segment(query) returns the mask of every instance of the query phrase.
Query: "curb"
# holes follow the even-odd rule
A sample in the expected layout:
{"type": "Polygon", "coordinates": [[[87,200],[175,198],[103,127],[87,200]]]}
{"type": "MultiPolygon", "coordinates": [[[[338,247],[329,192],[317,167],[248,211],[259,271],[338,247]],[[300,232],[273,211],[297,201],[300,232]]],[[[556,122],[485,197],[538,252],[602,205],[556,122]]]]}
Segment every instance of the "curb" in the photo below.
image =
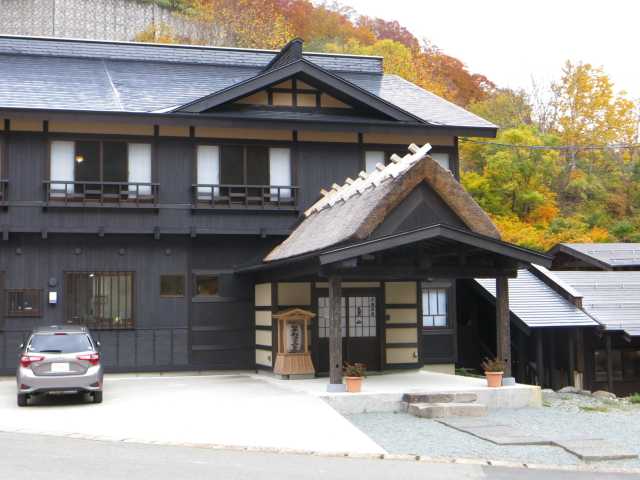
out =
{"type": "Polygon", "coordinates": [[[371,453],[336,452],[324,452],[287,448],[214,444],[181,442],[159,441],[131,438],[119,438],[75,433],[63,434],[51,432],[31,431],[24,429],[9,430],[1,429],[0,433],[12,433],[58,437],[86,440],[98,442],[106,442],[177,447],[195,448],[241,452],[310,456],[330,458],[337,458],[413,462],[428,464],[448,464],[471,465],[507,468],[523,468],[533,470],[557,470],[575,472],[607,473],[622,474],[640,474],[640,468],[617,468],[608,466],[586,465],[572,465],[534,464],[475,458],[435,457],[411,454],[371,453]]]}

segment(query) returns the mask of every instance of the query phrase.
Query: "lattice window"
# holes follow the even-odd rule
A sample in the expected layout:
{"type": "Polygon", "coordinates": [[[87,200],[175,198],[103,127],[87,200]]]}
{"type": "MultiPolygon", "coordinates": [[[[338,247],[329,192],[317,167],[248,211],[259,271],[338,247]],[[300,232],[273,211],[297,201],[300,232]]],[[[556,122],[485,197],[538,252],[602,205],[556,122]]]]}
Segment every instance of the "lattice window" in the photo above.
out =
{"type": "Polygon", "coordinates": [[[134,281],[134,272],[66,272],[65,277],[65,316],[68,323],[85,325],[94,329],[122,329],[134,327],[133,299],[134,281]]]}
{"type": "Polygon", "coordinates": [[[12,289],[7,291],[7,316],[12,317],[37,317],[41,316],[42,290],[38,289],[12,289]]]}

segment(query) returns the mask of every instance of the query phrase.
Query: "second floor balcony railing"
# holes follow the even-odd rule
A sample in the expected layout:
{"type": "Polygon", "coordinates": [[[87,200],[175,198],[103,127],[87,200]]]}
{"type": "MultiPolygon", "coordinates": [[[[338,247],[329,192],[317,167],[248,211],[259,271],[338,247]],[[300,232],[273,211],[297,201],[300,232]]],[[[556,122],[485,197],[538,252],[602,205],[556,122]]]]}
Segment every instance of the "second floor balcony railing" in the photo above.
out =
{"type": "Polygon", "coordinates": [[[279,210],[293,210],[297,209],[298,187],[292,186],[260,185],[195,184],[192,186],[193,202],[194,208],[233,209],[252,209],[279,210]]]}
{"type": "Polygon", "coordinates": [[[154,207],[158,204],[159,184],[155,183],[123,182],[66,181],[51,180],[44,182],[45,198],[45,204],[51,206],[101,206],[132,207],[137,208],[154,207]]]}

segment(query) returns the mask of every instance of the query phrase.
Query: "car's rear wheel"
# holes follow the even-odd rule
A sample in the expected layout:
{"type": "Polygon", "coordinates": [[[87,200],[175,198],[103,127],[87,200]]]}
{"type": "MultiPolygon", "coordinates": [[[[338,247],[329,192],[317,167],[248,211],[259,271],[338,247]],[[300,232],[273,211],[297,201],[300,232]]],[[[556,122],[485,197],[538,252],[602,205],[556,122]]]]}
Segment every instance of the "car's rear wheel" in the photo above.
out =
{"type": "Polygon", "coordinates": [[[93,398],[93,402],[96,403],[102,403],[103,399],[103,392],[101,391],[96,391],[92,393],[93,398]]]}
{"type": "Polygon", "coordinates": [[[28,402],[28,398],[27,394],[17,394],[17,405],[21,407],[23,407],[27,406],[28,402]]]}

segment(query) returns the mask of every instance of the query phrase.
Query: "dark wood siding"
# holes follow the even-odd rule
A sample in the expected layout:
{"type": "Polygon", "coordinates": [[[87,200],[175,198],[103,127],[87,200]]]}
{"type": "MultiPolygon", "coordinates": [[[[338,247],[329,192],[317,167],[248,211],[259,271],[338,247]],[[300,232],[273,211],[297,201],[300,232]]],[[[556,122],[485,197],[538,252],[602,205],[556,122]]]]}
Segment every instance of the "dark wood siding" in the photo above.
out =
{"type": "Polygon", "coordinates": [[[301,207],[304,209],[310,206],[319,198],[321,189],[329,189],[333,183],[343,184],[347,177],[355,178],[361,168],[360,150],[358,144],[337,144],[301,143],[299,147],[298,170],[298,177],[300,192],[301,207]]]}
{"type": "Polygon", "coordinates": [[[17,345],[28,330],[36,326],[64,323],[64,273],[68,271],[134,271],[134,329],[119,331],[108,330],[96,331],[96,336],[102,341],[105,365],[111,370],[139,370],[205,368],[251,368],[252,360],[249,350],[252,344],[250,305],[250,287],[227,273],[233,265],[271,248],[273,240],[254,238],[232,238],[200,237],[193,240],[187,236],[165,236],[155,241],[151,235],[104,235],[49,235],[47,239],[31,234],[12,234],[9,240],[0,243],[0,263],[5,274],[5,289],[37,288],[43,291],[42,315],[37,317],[6,317],[3,309],[0,324],[5,326],[0,332],[0,371],[9,372],[15,368],[17,345]],[[183,274],[190,280],[192,267],[196,269],[222,272],[221,299],[211,302],[192,301],[190,282],[185,297],[160,298],[160,274],[183,274]],[[47,291],[58,291],[58,305],[46,304],[47,291]]]}

